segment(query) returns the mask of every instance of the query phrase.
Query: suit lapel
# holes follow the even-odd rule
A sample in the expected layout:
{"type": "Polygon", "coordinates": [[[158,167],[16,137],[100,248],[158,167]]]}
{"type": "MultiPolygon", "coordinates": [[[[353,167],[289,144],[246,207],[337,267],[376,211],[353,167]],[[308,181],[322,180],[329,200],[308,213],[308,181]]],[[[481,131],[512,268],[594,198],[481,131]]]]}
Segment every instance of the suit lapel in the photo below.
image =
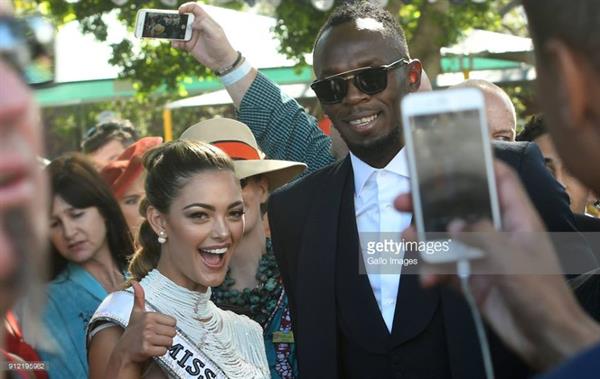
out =
{"type": "Polygon", "coordinates": [[[348,158],[336,164],[329,176],[322,176],[321,184],[306,218],[301,247],[297,259],[297,311],[296,330],[303,334],[302,343],[302,350],[310,356],[311,363],[306,368],[320,368],[317,372],[303,372],[303,377],[337,377],[337,328],[335,294],[335,255],[337,247],[338,217],[344,183],[351,166],[348,158]]]}
{"type": "MultiPolygon", "coordinates": [[[[392,346],[397,346],[409,340],[419,334],[427,327],[439,306],[439,291],[437,288],[433,289],[423,289],[420,284],[419,279],[419,267],[418,266],[408,266],[402,270],[396,302],[392,332],[392,346]]],[[[421,260],[419,252],[409,251],[404,254],[404,259],[416,259],[421,264],[425,263],[421,260]]],[[[414,214],[411,223],[414,222],[414,214]]]]}
{"type": "Polygon", "coordinates": [[[410,273],[406,273],[401,275],[394,317],[394,321],[392,331],[392,342],[393,346],[399,345],[413,338],[425,330],[429,324],[434,314],[439,307],[439,289],[424,289],[420,286],[418,274],[410,273]]]}

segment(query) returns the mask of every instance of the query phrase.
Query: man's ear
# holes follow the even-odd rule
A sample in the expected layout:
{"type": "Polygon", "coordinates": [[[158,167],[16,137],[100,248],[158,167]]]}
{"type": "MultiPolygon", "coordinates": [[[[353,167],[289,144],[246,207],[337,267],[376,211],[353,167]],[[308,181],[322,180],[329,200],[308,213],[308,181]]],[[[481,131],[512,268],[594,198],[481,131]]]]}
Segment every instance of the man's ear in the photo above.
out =
{"type": "Polygon", "coordinates": [[[261,175],[256,178],[255,177],[256,183],[257,185],[260,190],[260,202],[261,204],[266,203],[269,197],[269,182],[268,178],[264,175],[261,175]]]}
{"type": "Polygon", "coordinates": [[[554,67],[556,76],[550,79],[558,81],[556,87],[563,95],[557,94],[563,103],[565,113],[563,117],[570,121],[566,124],[571,127],[576,127],[585,125],[584,119],[588,110],[588,100],[592,98],[592,94],[587,93],[589,88],[585,82],[591,78],[587,77],[587,65],[582,57],[577,54],[563,42],[556,39],[552,39],[545,44],[544,48],[545,56],[552,61],[547,63],[554,67]]]}
{"type": "Polygon", "coordinates": [[[411,92],[415,92],[419,89],[421,82],[422,67],[422,63],[417,59],[412,59],[407,67],[407,81],[411,92]]]}
{"type": "Polygon", "coordinates": [[[164,215],[153,206],[149,205],[146,211],[146,218],[154,231],[157,234],[162,231],[162,232],[166,232],[166,221],[164,215]]]}

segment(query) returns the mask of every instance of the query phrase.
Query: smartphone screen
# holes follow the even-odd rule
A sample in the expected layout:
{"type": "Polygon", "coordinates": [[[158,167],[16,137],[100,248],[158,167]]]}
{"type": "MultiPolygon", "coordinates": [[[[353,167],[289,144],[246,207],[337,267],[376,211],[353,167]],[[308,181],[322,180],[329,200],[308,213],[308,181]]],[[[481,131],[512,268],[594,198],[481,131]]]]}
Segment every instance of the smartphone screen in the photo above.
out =
{"type": "Polygon", "coordinates": [[[444,236],[449,222],[456,218],[460,218],[469,223],[485,218],[493,221],[489,185],[487,177],[484,144],[489,142],[482,133],[480,109],[469,109],[459,111],[410,116],[409,125],[414,145],[414,162],[418,177],[418,184],[425,234],[429,234],[432,239],[438,239],[444,236]],[[430,234],[435,232],[435,238],[430,234]]]}
{"type": "Polygon", "coordinates": [[[147,12],[143,26],[142,37],[147,38],[152,38],[175,39],[182,40],[185,38],[187,25],[189,16],[186,14],[175,14],[152,12],[147,12]]]}

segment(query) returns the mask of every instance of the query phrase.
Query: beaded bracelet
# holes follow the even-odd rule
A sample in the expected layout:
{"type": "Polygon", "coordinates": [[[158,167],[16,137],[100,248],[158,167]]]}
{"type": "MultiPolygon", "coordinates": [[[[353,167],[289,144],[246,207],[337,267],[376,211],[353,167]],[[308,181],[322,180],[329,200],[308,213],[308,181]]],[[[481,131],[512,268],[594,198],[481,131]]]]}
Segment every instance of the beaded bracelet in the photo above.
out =
{"type": "Polygon", "coordinates": [[[219,70],[214,70],[215,74],[220,77],[225,75],[233,71],[241,62],[243,58],[242,54],[238,51],[237,57],[235,61],[234,61],[232,65],[225,67],[219,70]]]}
{"type": "Polygon", "coordinates": [[[237,82],[247,75],[251,71],[252,67],[249,62],[244,58],[242,64],[237,67],[227,74],[219,77],[224,86],[229,86],[237,82]]]}

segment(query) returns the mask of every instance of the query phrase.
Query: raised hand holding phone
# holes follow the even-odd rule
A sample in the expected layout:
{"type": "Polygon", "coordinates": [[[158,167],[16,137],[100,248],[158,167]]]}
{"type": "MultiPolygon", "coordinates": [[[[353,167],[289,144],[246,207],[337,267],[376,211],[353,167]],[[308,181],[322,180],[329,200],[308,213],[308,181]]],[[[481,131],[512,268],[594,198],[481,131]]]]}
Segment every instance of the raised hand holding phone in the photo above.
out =
{"type": "Polygon", "coordinates": [[[190,14],[180,13],[176,11],[152,9],[140,9],[137,14],[135,36],[139,38],[151,38],[172,40],[189,41],[192,35],[192,25],[194,21],[194,15],[190,14]]]}
{"type": "Polygon", "coordinates": [[[179,11],[182,14],[191,14],[195,17],[192,26],[192,34],[189,41],[173,41],[173,47],[185,50],[189,52],[202,64],[214,71],[217,71],[235,62],[237,57],[238,53],[231,45],[222,28],[199,4],[193,2],[189,2],[180,6],[179,11]]]}
{"type": "MultiPolygon", "coordinates": [[[[192,35],[190,41],[172,41],[173,47],[188,51],[201,64],[207,67],[217,74],[224,73],[233,68],[237,62],[238,68],[243,67],[239,62],[248,62],[240,59],[240,53],[233,48],[221,26],[198,4],[193,2],[189,2],[180,6],[179,12],[182,13],[194,14],[194,22],[192,26],[192,35]]],[[[257,73],[255,68],[250,67],[249,72],[234,82],[224,84],[233,101],[235,107],[239,109],[242,100],[256,77],[257,73]]]]}

